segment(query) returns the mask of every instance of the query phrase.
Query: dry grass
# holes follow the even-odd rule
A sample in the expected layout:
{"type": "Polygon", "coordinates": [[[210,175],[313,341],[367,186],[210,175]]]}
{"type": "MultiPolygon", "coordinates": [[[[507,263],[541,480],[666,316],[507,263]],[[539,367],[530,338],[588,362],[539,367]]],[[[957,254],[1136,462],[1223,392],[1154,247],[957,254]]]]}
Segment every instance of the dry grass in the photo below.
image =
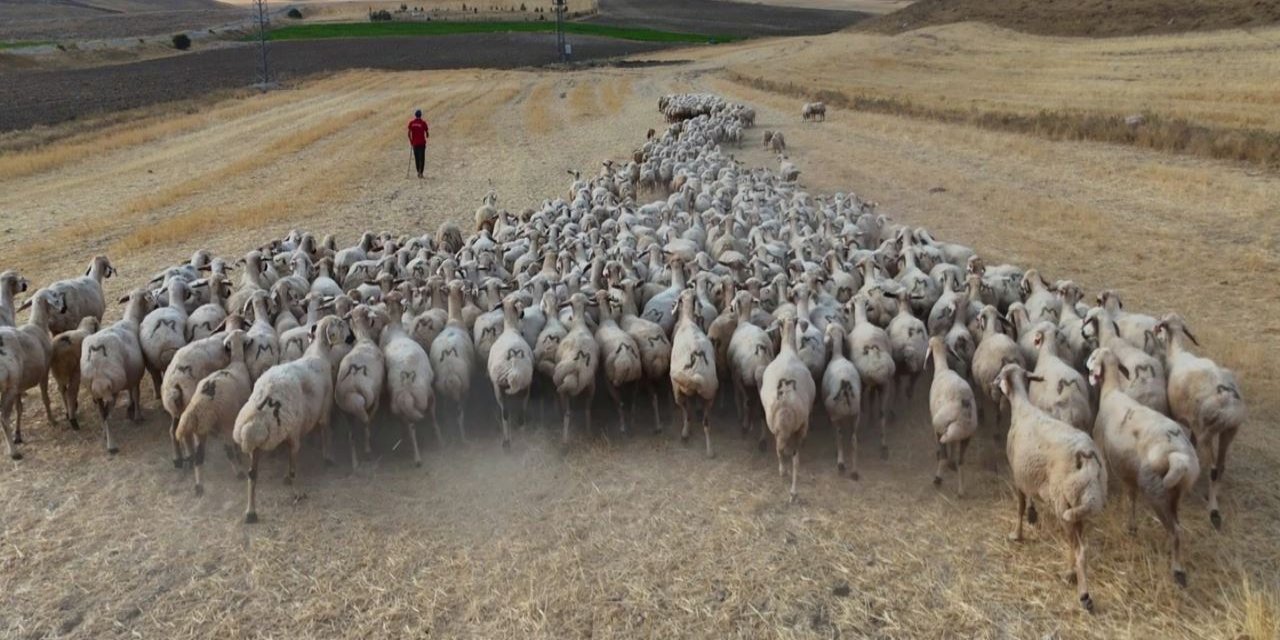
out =
{"type": "MultiPolygon", "coordinates": [[[[787,40],[719,48],[710,60],[681,67],[548,73],[352,74],[304,88],[258,110],[252,99],[211,106],[212,112],[242,115],[102,155],[99,172],[73,165],[3,182],[6,240],[20,250],[56,224],[81,224],[155,190],[140,174],[170,185],[218,171],[259,149],[230,146],[231,133],[263,118],[318,123],[333,116],[330,99],[369,116],[263,166],[225,177],[99,235],[82,234],[55,253],[4,256],[38,284],[79,271],[86,256],[109,248],[124,277],[107,281],[111,295],[202,245],[232,256],[292,227],[335,232],[344,243],[366,228],[422,233],[444,220],[465,220],[493,181],[503,207],[523,207],[564,189],[564,169],[626,156],[648,127],[660,125],[654,99],[671,90],[713,90],[756,106],[759,128],[783,129],[806,184],[819,192],[854,189],[892,215],[977,247],[993,260],[1035,265],[1052,277],[1073,277],[1089,290],[1119,287],[1132,309],[1183,311],[1212,356],[1240,371],[1253,416],[1232,453],[1222,533],[1208,526],[1201,488],[1183,507],[1190,586],[1183,592],[1168,579],[1160,528],[1144,513],[1137,538],[1124,532],[1124,506],[1115,499],[1088,534],[1097,616],[1079,611],[1071,589],[1055,578],[1064,556],[1061,535],[1044,524],[1021,546],[1004,542],[1016,512],[1004,475],[990,471],[1001,452],[984,436],[971,448],[968,498],[929,485],[932,456],[926,417],[917,407],[894,425],[889,462],[865,455],[859,484],[835,476],[830,432],[819,418],[802,454],[802,503],[789,507],[772,459],[755,453],[723,412],[716,418],[715,461],[667,436],[581,438],[565,453],[539,428],[520,434],[510,455],[500,452],[483,384],[475,387],[470,446],[429,447],[424,471],[412,468],[394,429],[380,428],[376,459],[357,474],[323,469],[309,444],[301,473],[301,501],[275,480],[285,472],[282,458],[266,461],[257,529],[238,524],[244,493],[220,455],[210,455],[208,493],[199,501],[169,464],[165,419],[147,396],[148,422],[117,427],[122,455],[106,457],[92,416],[79,433],[33,419],[26,461],[9,464],[0,487],[7,543],[0,547],[0,591],[12,596],[0,619],[4,637],[520,637],[524,638],[677,637],[1274,638],[1280,590],[1280,436],[1267,427],[1280,418],[1280,375],[1270,363],[1278,345],[1277,289],[1280,177],[1221,163],[1116,145],[1068,142],[928,119],[835,108],[826,124],[801,125],[795,98],[729,81],[716,70],[787,57],[803,41],[787,40]],[[426,182],[404,179],[403,105],[425,105],[434,127],[426,182]],[[611,118],[566,119],[568,81],[595,89],[596,108],[612,111],[611,86],[631,87],[611,118]],[[221,149],[217,165],[198,162],[221,149]]],[[[914,105],[936,99],[917,89],[916,71],[894,71],[914,105]]],[[[774,161],[753,145],[731,152],[754,166],[774,161]]],[[[602,396],[596,417],[612,425],[613,409],[602,396]]]]}
{"type": "Polygon", "coordinates": [[[1267,27],[1280,22],[1280,4],[1253,0],[1127,0],[1120,4],[1109,0],[1076,0],[1072,2],[1026,2],[1018,0],[918,0],[905,8],[867,22],[861,29],[891,33],[897,33],[926,26],[969,21],[978,21],[1027,32],[1054,35],[1099,37],[1159,33],[1180,33],[1188,31],[1267,27]]]}

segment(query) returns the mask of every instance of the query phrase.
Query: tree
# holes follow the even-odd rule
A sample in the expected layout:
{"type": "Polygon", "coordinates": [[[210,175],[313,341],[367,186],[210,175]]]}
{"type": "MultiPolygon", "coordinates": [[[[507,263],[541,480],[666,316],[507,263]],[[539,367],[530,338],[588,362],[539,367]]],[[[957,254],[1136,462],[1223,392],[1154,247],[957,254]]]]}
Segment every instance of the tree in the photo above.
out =
{"type": "Polygon", "coordinates": [[[292,19],[302,19],[303,15],[298,8],[294,7],[289,10],[286,15],[292,19]]]}
{"type": "Polygon", "coordinates": [[[174,47],[179,50],[186,50],[190,48],[192,42],[189,36],[184,33],[177,34],[172,37],[172,42],[174,47]]]}

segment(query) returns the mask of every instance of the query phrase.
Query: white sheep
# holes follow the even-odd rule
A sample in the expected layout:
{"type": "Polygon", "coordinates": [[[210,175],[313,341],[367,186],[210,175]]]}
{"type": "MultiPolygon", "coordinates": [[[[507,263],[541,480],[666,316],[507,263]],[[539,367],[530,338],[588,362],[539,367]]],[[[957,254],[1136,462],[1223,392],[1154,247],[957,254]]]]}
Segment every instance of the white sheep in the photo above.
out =
{"type": "Polygon", "coordinates": [[[1093,308],[1086,314],[1082,327],[1082,334],[1089,339],[1096,340],[1098,346],[1109,348],[1131,374],[1125,381],[1124,391],[1141,403],[1161,413],[1169,414],[1167,382],[1164,366],[1161,361],[1123,338],[1119,332],[1119,326],[1103,308],[1093,308]]]}
{"type": "Polygon", "coordinates": [[[1107,477],[1101,453],[1091,438],[1085,433],[1044,413],[1029,400],[1026,382],[1038,380],[1017,365],[1006,365],[997,378],[1003,394],[1010,400],[1012,413],[1006,449],[1018,498],[1018,520],[1011,541],[1023,540],[1023,519],[1035,525],[1037,518],[1034,502],[1028,506],[1029,499],[1038,498],[1047,505],[1063,524],[1067,532],[1072,564],[1065,574],[1075,581],[1081,606],[1092,612],[1094,604],[1088,589],[1084,529],[1086,519],[1102,512],[1106,499],[1107,477]]]}
{"type": "Polygon", "coordinates": [[[330,459],[327,451],[330,416],[333,400],[333,377],[328,351],[333,345],[344,340],[345,330],[339,318],[326,317],[313,328],[314,337],[305,355],[298,360],[271,368],[255,382],[249,400],[237,415],[232,437],[243,453],[249,455],[248,498],[244,522],[250,524],[258,522],[256,507],[256,483],[262,454],[270,451],[286,441],[289,445],[289,470],[285,482],[292,484],[296,475],[297,456],[305,436],[318,426],[321,430],[321,440],[326,461],[330,459]]]}
{"type": "Polygon", "coordinates": [[[508,296],[503,302],[503,330],[494,341],[487,359],[487,371],[500,411],[503,435],[503,448],[509,448],[511,443],[510,416],[513,406],[518,398],[520,409],[518,416],[522,427],[525,419],[534,370],[533,351],[520,332],[519,318],[522,310],[519,300],[513,296],[508,296]]]}
{"type": "Polygon", "coordinates": [[[102,285],[104,279],[116,275],[116,271],[106,256],[99,255],[92,260],[84,276],[52,283],[48,288],[50,292],[62,298],[66,310],[56,315],[50,323],[50,329],[55,334],[76,328],[82,318],[91,316],[101,320],[105,310],[105,301],[102,285]]]}
{"type": "Polygon", "coordinates": [[[401,318],[404,312],[402,295],[398,292],[390,292],[384,299],[389,319],[382,333],[381,341],[386,363],[386,385],[391,413],[402,420],[413,451],[415,466],[422,466],[422,461],[417,436],[417,423],[430,416],[438,445],[443,441],[435,412],[434,374],[431,368],[429,355],[404,329],[401,318]]]}
{"type": "Polygon", "coordinates": [[[431,367],[435,376],[434,381],[436,396],[448,398],[458,409],[457,422],[460,438],[466,441],[465,418],[465,401],[469,393],[475,359],[475,351],[473,343],[462,316],[463,296],[463,282],[456,280],[449,283],[448,306],[448,321],[444,328],[430,344],[429,354],[431,367]]]}
{"type": "Polygon", "coordinates": [[[621,433],[627,433],[627,409],[634,399],[637,384],[643,376],[643,365],[640,351],[634,339],[618,325],[616,319],[617,313],[609,290],[602,288],[595,292],[599,317],[595,337],[600,350],[606,388],[618,409],[621,433]]]}
{"type": "Polygon", "coordinates": [[[353,310],[348,319],[356,340],[350,352],[344,356],[339,365],[337,378],[334,388],[334,402],[350,419],[347,430],[353,469],[358,468],[359,464],[355,433],[357,421],[364,430],[363,447],[366,455],[372,455],[371,440],[372,422],[380,403],[386,374],[385,359],[378,341],[378,320],[370,307],[361,304],[353,310]]]}
{"type": "Polygon", "coordinates": [[[1191,352],[1182,341],[1183,336],[1199,344],[1180,315],[1170,313],[1160,320],[1155,331],[1166,344],[1166,360],[1169,366],[1168,401],[1172,417],[1191,431],[1197,445],[1205,451],[1205,460],[1210,464],[1208,504],[1211,522],[1216,528],[1220,528],[1222,520],[1218,501],[1219,488],[1225,469],[1228,449],[1247,417],[1247,409],[1243,399],[1240,386],[1233,372],[1191,352]]]}
{"type": "Polygon", "coordinates": [[[929,340],[929,355],[934,365],[934,374],[929,397],[930,416],[937,445],[937,464],[933,481],[936,486],[942,483],[942,473],[945,467],[954,468],[957,474],[957,495],[964,496],[963,464],[964,455],[970,440],[978,428],[977,405],[973,390],[965,379],[949,368],[947,349],[942,336],[935,336],[929,340]]]}
{"type": "MultiPolygon", "coordinates": [[[[728,344],[729,370],[742,431],[745,435],[749,432],[754,420],[763,418],[763,408],[758,409],[759,386],[765,370],[775,357],[775,351],[773,341],[764,330],[750,321],[754,301],[750,292],[737,292],[730,309],[737,314],[737,324],[728,344]]],[[[762,450],[767,446],[766,427],[761,421],[759,444],[762,450]]]]}
{"type": "Polygon", "coordinates": [[[203,495],[202,470],[205,459],[205,444],[212,435],[224,437],[224,449],[238,476],[244,475],[239,466],[240,458],[233,442],[233,433],[237,416],[248,400],[252,389],[252,384],[245,361],[246,333],[240,329],[226,333],[222,340],[222,346],[228,360],[227,366],[204,377],[196,386],[197,390],[184,409],[175,429],[175,439],[183,445],[183,454],[193,463],[196,496],[203,495]]]}
{"type": "Polygon", "coordinates": [[[850,434],[850,476],[854,481],[860,477],[857,467],[857,438],[861,404],[861,377],[854,363],[846,357],[846,336],[844,328],[837,323],[827,324],[825,338],[831,357],[821,381],[822,399],[829,421],[834,428],[837,447],[837,471],[843,474],[846,469],[844,434],[846,427],[850,434]]]}
{"type": "Polygon", "coordinates": [[[706,456],[714,457],[711,441],[710,409],[718,391],[718,380],[716,372],[714,346],[698,324],[698,318],[696,294],[692,289],[685,289],[679,295],[679,311],[672,342],[670,376],[675,403],[681,410],[683,417],[682,440],[687,442],[690,434],[690,412],[694,405],[699,405],[706,444],[706,456]]]}
{"type": "Polygon", "coordinates": [[[623,313],[618,325],[634,339],[640,352],[647,394],[651,397],[653,412],[653,429],[656,433],[661,430],[659,410],[659,392],[663,382],[667,380],[670,367],[672,346],[669,338],[659,325],[636,315],[635,288],[636,282],[633,278],[623,282],[624,296],[622,301],[623,313]]]}
{"type": "Polygon", "coordinates": [[[54,316],[64,310],[61,298],[47,289],[41,289],[23,304],[30,305],[31,311],[27,323],[17,327],[17,341],[15,347],[21,353],[22,373],[19,386],[19,394],[16,400],[16,423],[14,431],[14,444],[22,444],[22,422],[24,410],[23,394],[30,388],[39,387],[48,423],[52,425],[53,419],[48,389],[48,380],[52,354],[52,340],[49,330],[49,324],[54,316]]]}
{"type": "MultiPolygon", "coordinates": [[[[162,373],[166,370],[174,355],[188,341],[186,323],[189,316],[186,306],[188,295],[188,283],[180,278],[172,278],[168,284],[167,306],[158,307],[145,317],[140,327],[139,338],[143,353],[145,366],[152,379],[157,399],[161,396],[162,373]]],[[[171,434],[177,423],[176,418],[171,425],[171,434]]]]}
{"type": "Polygon", "coordinates": [[[22,392],[20,388],[22,373],[22,357],[18,345],[19,337],[17,331],[10,327],[0,327],[0,425],[3,429],[7,453],[12,460],[20,460],[24,456],[16,449],[10,427],[10,420],[18,399],[22,392]]]}
{"type": "Polygon", "coordinates": [[[78,411],[78,400],[81,383],[80,362],[83,340],[99,329],[100,323],[98,319],[91,316],[83,319],[77,329],[61,333],[54,337],[52,344],[52,355],[50,359],[50,371],[59,388],[71,430],[79,430],[78,411]]]}
{"type": "Polygon", "coordinates": [[[1100,348],[1091,355],[1087,363],[1091,382],[1100,388],[1100,400],[1094,434],[1104,454],[1110,472],[1125,484],[1130,498],[1129,529],[1131,534],[1137,532],[1136,510],[1139,490],[1169,535],[1171,567],[1175,582],[1186,587],[1187,575],[1181,559],[1181,542],[1178,509],[1182,498],[1190,492],[1198,477],[1200,468],[1195,448],[1188,435],[1178,423],[1134,400],[1121,390],[1121,376],[1127,373],[1112,352],[1106,348],[1100,348]]]}
{"type": "Polygon", "coordinates": [[[16,310],[15,299],[18,294],[27,291],[29,287],[29,282],[14,271],[10,270],[0,273],[0,327],[16,327],[16,310]]]}
{"type": "Polygon", "coordinates": [[[993,305],[985,305],[979,314],[979,324],[981,333],[971,366],[971,374],[981,396],[978,409],[980,422],[985,422],[985,406],[990,405],[993,412],[996,439],[1005,423],[1001,415],[1009,413],[1008,401],[1001,391],[995,377],[1006,366],[1014,363],[1026,369],[1026,362],[1018,345],[1004,330],[1009,324],[993,305]]]}
{"type": "Polygon", "coordinates": [[[599,352],[598,345],[586,322],[587,297],[581,293],[576,293],[571,298],[572,319],[567,332],[557,348],[552,380],[558,396],[563,417],[562,443],[567,445],[570,439],[573,402],[575,398],[583,398],[587,432],[592,432],[591,404],[594,397],[596,373],[599,366],[599,352]]]}
{"type": "Polygon", "coordinates": [[[868,297],[861,293],[853,297],[848,306],[852,307],[855,323],[849,335],[852,359],[862,377],[864,410],[861,414],[870,419],[878,419],[880,430],[880,454],[882,459],[888,458],[887,432],[887,407],[891,405],[893,398],[893,384],[896,368],[888,335],[884,330],[870,321],[867,314],[868,297]]]}
{"type": "Polygon", "coordinates": [[[809,429],[810,412],[816,393],[814,380],[796,351],[796,318],[789,316],[782,321],[781,346],[778,355],[765,370],[760,383],[759,392],[767,426],[774,436],[780,475],[785,476],[784,458],[789,457],[791,461],[791,475],[790,498],[793,503],[797,498],[798,469],[800,448],[809,429]]]}
{"type": "Polygon", "coordinates": [[[1038,350],[1034,375],[1042,380],[1030,387],[1029,396],[1033,404],[1051,416],[1087,433],[1091,431],[1094,423],[1094,416],[1085,379],[1077,370],[1058,356],[1058,332],[1056,324],[1051,321],[1045,321],[1036,325],[1031,331],[1033,342],[1038,350]]]}
{"type": "Polygon", "coordinates": [[[279,339],[272,322],[269,310],[269,293],[263,290],[256,290],[251,295],[242,313],[247,314],[252,309],[253,321],[247,331],[246,358],[251,377],[255,381],[272,367],[279,363],[280,357],[279,339]]]}
{"type": "Polygon", "coordinates": [[[128,305],[122,319],[90,336],[86,337],[82,346],[80,367],[82,378],[99,410],[108,453],[114,455],[119,451],[112,436],[108,420],[118,394],[127,390],[129,397],[129,414],[136,421],[141,421],[140,385],[145,369],[138,333],[141,323],[154,304],[152,295],[146,289],[134,289],[127,298],[128,305]]]}

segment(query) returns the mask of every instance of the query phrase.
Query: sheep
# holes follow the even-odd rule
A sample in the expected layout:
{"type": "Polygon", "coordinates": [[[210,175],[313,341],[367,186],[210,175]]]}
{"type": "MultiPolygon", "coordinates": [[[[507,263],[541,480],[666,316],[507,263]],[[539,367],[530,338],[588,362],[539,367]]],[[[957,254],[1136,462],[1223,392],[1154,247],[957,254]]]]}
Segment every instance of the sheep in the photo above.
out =
{"type": "Polygon", "coordinates": [[[690,412],[695,404],[700,405],[707,457],[714,457],[711,439],[710,409],[718,391],[718,379],[716,374],[714,347],[698,324],[696,293],[690,289],[685,289],[679,295],[679,311],[672,342],[670,376],[674,399],[683,416],[682,441],[687,442],[690,434],[690,412]]]}
{"type": "Polygon", "coordinates": [[[1038,324],[1031,331],[1038,353],[1034,375],[1044,381],[1031,386],[1029,394],[1032,403],[1051,416],[1087,433],[1092,429],[1094,418],[1085,379],[1077,370],[1058,357],[1058,333],[1056,325],[1049,320],[1038,324]]]}
{"type": "Polygon", "coordinates": [[[84,276],[50,284],[48,290],[62,299],[66,310],[55,315],[50,321],[50,330],[55,334],[76,328],[83,317],[93,316],[100,321],[105,311],[105,301],[102,285],[104,279],[115,276],[117,272],[106,256],[99,255],[92,260],[84,276]]]}
{"type": "Polygon", "coordinates": [[[383,330],[381,339],[386,367],[386,385],[391,413],[402,420],[412,447],[415,466],[421,467],[422,461],[417,439],[416,424],[429,415],[439,445],[442,438],[435,412],[434,377],[428,353],[405,330],[401,321],[403,310],[402,295],[393,291],[384,298],[389,318],[387,325],[383,330]]]}
{"type": "Polygon", "coordinates": [[[659,325],[636,315],[635,291],[636,281],[628,278],[623,283],[622,315],[618,325],[631,336],[639,349],[643,371],[643,382],[647,387],[647,394],[651,397],[653,409],[653,429],[655,433],[661,431],[661,424],[659,410],[658,392],[662,381],[668,378],[671,359],[671,341],[659,325]]]}
{"type": "MultiPolygon", "coordinates": [[[[220,329],[237,330],[243,329],[243,318],[238,314],[230,314],[214,334],[202,339],[192,341],[178,350],[162,376],[161,399],[162,406],[171,419],[171,427],[179,421],[187,405],[195,395],[199,381],[213,372],[226,367],[229,363],[229,354],[224,345],[225,332],[220,329]]],[[[174,468],[183,466],[181,454],[175,448],[174,468]]]]}
{"type": "Polygon", "coordinates": [[[496,208],[497,196],[494,190],[490,189],[483,198],[481,206],[476,210],[474,215],[475,229],[478,232],[487,228],[492,230],[494,224],[498,217],[498,212],[496,208]]]}
{"type": "Polygon", "coordinates": [[[518,397],[520,402],[519,419],[523,427],[534,370],[533,351],[520,333],[519,318],[522,310],[519,300],[513,296],[508,296],[502,302],[503,330],[494,341],[487,358],[487,372],[494,391],[495,399],[499,406],[503,437],[503,449],[510,449],[511,437],[509,416],[513,400],[518,397]]]}
{"type": "Polygon", "coordinates": [[[887,332],[895,365],[896,380],[901,388],[901,396],[909,400],[913,398],[916,385],[925,368],[925,361],[929,352],[926,325],[912,313],[911,305],[899,304],[897,313],[888,325],[887,332]]]}
{"type": "Polygon", "coordinates": [[[1198,457],[1188,435],[1177,422],[1137,402],[1122,391],[1120,376],[1127,374],[1117,357],[1108,348],[1099,348],[1087,360],[1091,383],[1100,388],[1100,399],[1094,434],[1105,456],[1110,473],[1123,481],[1130,497],[1129,530],[1132,535],[1137,533],[1136,509],[1139,489],[1169,535],[1171,568],[1175,582],[1185,588],[1188,575],[1182,563],[1178,511],[1181,499],[1192,489],[1200,470],[1198,457]]]}
{"type": "Polygon", "coordinates": [[[599,311],[599,320],[594,337],[599,346],[607,390],[618,408],[621,433],[627,433],[627,408],[634,399],[636,385],[644,374],[641,354],[635,340],[617,324],[617,313],[608,290],[603,288],[596,291],[597,307],[599,311]]]}
{"type": "Polygon", "coordinates": [[[1102,290],[1097,295],[1097,302],[1104,310],[1115,326],[1116,334],[1134,346],[1153,356],[1162,356],[1162,350],[1155,339],[1155,330],[1158,324],[1156,319],[1151,316],[1124,311],[1124,305],[1119,294],[1112,290],[1102,290]]]}
{"type": "Polygon", "coordinates": [[[334,396],[332,369],[327,352],[335,344],[343,340],[344,329],[339,318],[325,317],[313,329],[313,338],[305,355],[298,360],[271,368],[255,382],[248,401],[238,413],[233,430],[233,439],[243,453],[249,456],[247,503],[244,520],[247,525],[259,522],[256,506],[256,486],[261,456],[284,442],[289,443],[289,468],[286,483],[292,485],[296,476],[297,456],[305,436],[319,426],[325,460],[329,459],[327,448],[330,413],[334,396]]]}
{"type": "Polygon", "coordinates": [[[68,424],[72,430],[79,430],[78,411],[78,400],[81,381],[81,373],[79,367],[83,340],[99,329],[100,323],[97,318],[90,316],[81,320],[80,324],[76,329],[59,334],[52,340],[52,354],[50,360],[50,372],[57,383],[67,416],[68,424]]]}
{"type": "Polygon", "coordinates": [[[778,155],[779,165],[778,174],[783,182],[793,182],[797,181],[801,172],[798,168],[783,155],[778,155]]]}
{"type": "Polygon", "coordinates": [[[978,428],[977,405],[972,388],[962,376],[949,368],[946,345],[942,336],[933,336],[929,342],[929,356],[934,366],[934,374],[929,397],[930,414],[937,445],[937,464],[933,480],[935,486],[941,484],[944,466],[954,468],[957,474],[957,496],[964,497],[963,463],[964,455],[971,438],[978,428]]]}
{"type": "Polygon", "coordinates": [[[802,119],[805,121],[825,121],[826,107],[824,103],[820,102],[804,103],[802,110],[802,119]]]}
{"type": "Polygon", "coordinates": [[[379,407],[386,374],[385,359],[378,342],[378,321],[370,307],[361,304],[353,310],[348,319],[355,337],[355,342],[350,352],[345,355],[339,365],[339,372],[333,391],[335,405],[349,417],[348,436],[353,470],[359,467],[359,457],[355,441],[356,420],[363,426],[365,455],[372,455],[371,441],[372,421],[379,407]]]}
{"type": "Polygon", "coordinates": [[[1024,274],[1020,284],[1024,297],[1023,303],[1031,323],[1035,324],[1045,321],[1058,323],[1061,317],[1062,302],[1053,287],[1034,269],[1028,269],[1024,274]]]}
{"type": "Polygon", "coordinates": [[[845,356],[845,329],[833,322],[826,327],[825,338],[831,357],[821,380],[822,399],[829,421],[834,427],[837,449],[837,470],[842,475],[846,469],[845,451],[843,434],[846,426],[850,434],[851,456],[850,478],[854,480],[860,479],[857,467],[857,435],[861,405],[861,377],[854,363],[845,356]]]}
{"type": "MultiPolygon", "coordinates": [[[[762,415],[762,409],[756,410],[760,384],[764,371],[776,356],[773,342],[763,329],[750,322],[754,299],[749,292],[743,291],[737,293],[730,306],[738,321],[728,345],[729,369],[742,430],[745,435],[750,431],[753,420],[762,415]]],[[[766,445],[766,426],[761,422],[759,446],[763,449],[766,445]]]]}
{"type": "Polygon", "coordinates": [[[566,445],[570,442],[572,406],[573,398],[583,398],[587,431],[592,432],[591,405],[594,397],[596,372],[599,366],[599,353],[598,344],[586,322],[587,299],[584,293],[575,293],[570,299],[572,318],[568,331],[557,347],[552,380],[557,393],[563,414],[562,444],[566,445]]]}
{"type": "Polygon", "coordinates": [[[15,296],[28,290],[29,282],[14,271],[10,270],[0,273],[0,327],[16,327],[16,315],[15,296]]]}
{"type": "Polygon", "coordinates": [[[333,274],[337,276],[344,276],[354,263],[368,259],[369,253],[377,249],[377,235],[366,231],[361,236],[356,246],[343,249],[337,252],[332,261],[333,274]]]}
{"type": "Polygon", "coordinates": [[[971,374],[982,399],[978,406],[979,422],[985,422],[985,405],[991,405],[994,414],[995,438],[999,438],[1001,426],[1005,423],[1001,415],[1009,413],[1008,400],[1004,396],[996,382],[997,375],[1007,365],[1016,364],[1025,369],[1027,365],[1016,342],[1002,330],[1008,323],[993,305],[985,305],[979,315],[979,323],[981,330],[981,335],[974,353],[971,368],[971,374]]]}
{"type": "Polygon", "coordinates": [[[781,153],[785,152],[787,147],[784,135],[781,131],[775,131],[769,140],[767,144],[768,149],[774,153],[781,153]]]}
{"type": "Polygon", "coordinates": [[[1090,346],[1083,333],[1083,316],[1077,311],[1076,306],[1083,294],[1079,286],[1068,280],[1059,280],[1053,286],[1061,302],[1061,311],[1058,323],[1063,343],[1059,345],[1063,350],[1061,357],[1076,369],[1084,369],[1090,350],[1090,346]]]}
{"type": "Polygon", "coordinates": [[[212,335],[217,327],[225,321],[227,313],[224,303],[229,282],[225,275],[214,273],[204,280],[191,283],[192,291],[199,291],[207,288],[209,292],[209,301],[193,310],[187,317],[185,333],[189,341],[195,341],[212,335]]]}
{"type": "Polygon", "coordinates": [[[1171,416],[1192,432],[1195,443],[1205,451],[1205,459],[1210,464],[1208,504],[1210,519],[1215,528],[1221,528],[1222,519],[1218,502],[1219,486],[1225,473],[1228,449],[1247,417],[1247,411],[1239,384],[1234,373],[1205,358],[1194,355],[1182,341],[1184,337],[1199,345],[1183,319],[1178,314],[1167,314],[1156,325],[1155,333],[1164,341],[1169,369],[1168,386],[1168,402],[1171,416]]]}
{"type": "Polygon", "coordinates": [[[222,340],[222,348],[228,359],[227,366],[204,377],[196,386],[197,391],[184,408],[175,428],[175,439],[183,445],[183,454],[193,463],[196,496],[203,496],[202,469],[205,459],[205,444],[210,436],[219,435],[224,438],[224,450],[239,477],[244,476],[239,466],[240,459],[232,438],[237,415],[248,400],[253,387],[245,361],[246,333],[242,330],[234,330],[226,333],[222,340]]]}
{"type": "Polygon", "coordinates": [[[891,344],[887,333],[868,319],[867,311],[868,297],[860,293],[849,302],[856,320],[849,336],[852,358],[862,378],[864,408],[862,415],[878,420],[880,425],[880,453],[882,460],[888,457],[886,410],[893,402],[893,383],[896,370],[891,344]]]}
{"type": "Polygon", "coordinates": [[[280,345],[269,311],[269,294],[263,290],[256,290],[251,295],[243,311],[246,315],[252,309],[254,320],[247,331],[246,358],[251,378],[255,381],[280,361],[280,345]]]}
{"type": "Polygon", "coordinates": [[[64,301],[48,289],[42,289],[34,294],[23,306],[30,305],[31,311],[27,323],[17,328],[17,340],[14,347],[21,355],[22,370],[16,401],[16,423],[14,431],[14,444],[22,444],[22,421],[24,410],[24,394],[26,390],[38,386],[48,423],[52,425],[53,419],[48,390],[48,380],[52,354],[52,341],[49,331],[49,324],[55,315],[64,311],[64,301]]]}
{"type": "Polygon", "coordinates": [[[771,144],[774,133],[772,130],[764,130],[762,139],[763,143],[763,148],[767,150],[771,149],[771,144]]]}
{"type": "Polygon", "coordinates": [[[462,316],[464,282],[456,280],[449,283],[448,300],[448,322],[438,336],[431,342],[429,352],[430,364],[434,374],[435,394],[449,399],[458,409],[457,423],[460,439],[466,442],[465,417],[465,401],[469,392],[475,360],[475,348],[462,316]]]}
{"type": "Polygon", "coordinates": [[[759,390],[767,426],[774,436],[780,475],[785,477],[784,457],[791,457],[791,474],[790,501],[795,502],[798,497],[797,489],[799,450],[809,429],[810,410],[816,393],[814,380],[796,351],[796,317],[789,316],[783,319],[781,345],[778,355],[766,368],[762,377],[759,390]]]}
{"type": "Polygon", "coordinates": [[[20,388],[23,367],[22,354],[18,347],[19,333],[11,327],[0,327],[0,426],[3,430],[7,452],[12,460],[20,460],[24,457],[16,448],[10,429],[10,417],[16,407],[17,401],[22,392],[20,388]]]}
{"type": "Polygon", "coordinates": [[[1084,529],[1086,519],[1100,513],[1106,501],[1107,475],[1099,449],[1087,434],[1044,413],[1029,400],[1026,383],[1039,380],[1014,363],[1003,367],[997,378],[1001,391],[1010,401],[1012,414],[1006,449],[1018,498],[1018,519],[1011,540],[1019,543],[1023,538],[1023,519],[1035,525],[1037,518],[1034,502],[1028,510],[1028,499],[1040,498],[1064,524],[1069,544],[1069,569],[1064,575],[1075,580],[1080,604],[1088,611],[1093,611],[1094,604],[1088,589],[1084,529]]]}
{"type": "Polygon", "coordinates": [[[141,421],[140,385],[145,369],[138,333],[141,323],[154,304],[152,294],[144,289],[134,289],[127,298],[127,305],[124,318],[84,339],[80,365],[82,380],[88,388],[99,411],[108,454],[115,455],[119,450],[112,436],[108,420],[117,396],[121,391],[129,391],[129,414],[136,421],[141,421]]]}
{"type": "Polygon", "coordinates": [[[1162,362],[1120,336],[1118,325],[1103,308],[1092,308],[1086,315],[1081,330],[1083,337],[1096,341],[1099,346],[1109,348],[1131,374],[1126,379],[1124,391],[1141,403],[1161,413],[1169,414],[1167,382],[1162,362]]]}
{"type": "MultiPolygon", "coordinates": [[[[147,315],[140,327],[139,338],[144,357],[144,364],[152,379],[157,399],[161,396],[162,373],[166,370],[176,351],[187,343],[186,323],[189,315],[185,305],[188,295],[187,281],[174,277],[168,284],[168,305],[156,309],[147,315]]],[[[176,429],[176,418],[172,426],[176,429]]]]}

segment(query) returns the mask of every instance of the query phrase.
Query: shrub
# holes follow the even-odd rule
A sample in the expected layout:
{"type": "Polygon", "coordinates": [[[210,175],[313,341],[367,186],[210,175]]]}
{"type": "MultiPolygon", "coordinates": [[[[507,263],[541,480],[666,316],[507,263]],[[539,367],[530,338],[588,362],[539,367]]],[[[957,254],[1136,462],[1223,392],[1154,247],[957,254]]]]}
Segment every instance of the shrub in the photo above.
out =
{"type": "Polygon", "coordinates": [[[294,7],[289,10],[286,15],[292,19],[302,19],[303,15],[298,8],[294,7]]]}
{"type": "Polygon", "coordinates": [[[388,21],[392,20],[392,16],[390,12],[384,9],[377,11],[371,11],[369,15],[370,21],[388,21]]]}
{"type": "Polygon", "coordinates": [[[184,33],[182,34],[177,34],[172,37],[172,43],[175,48],[179,50],[185,50],[189,49],[192,43],[190,37],[184,33]]]}

